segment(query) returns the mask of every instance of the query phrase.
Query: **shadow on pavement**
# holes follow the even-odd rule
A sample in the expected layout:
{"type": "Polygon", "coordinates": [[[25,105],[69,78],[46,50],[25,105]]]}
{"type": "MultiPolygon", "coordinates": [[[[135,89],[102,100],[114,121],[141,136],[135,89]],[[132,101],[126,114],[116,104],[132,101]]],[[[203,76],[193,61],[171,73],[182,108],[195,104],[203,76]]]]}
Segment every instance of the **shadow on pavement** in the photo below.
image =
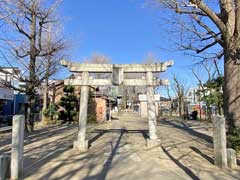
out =
{"type": "MultiPolygon", "coordinates": [[[[74,129],[77,126],[71,125],[72,126],[60,125],[56,125],[51,127],[34,130],[32,133],[25,133],[24,142],[24,146],[44,139],[49,138],[61,133],[66,130],[74,129]]],[[[1,147],[3,147],[11,144],[11,140],[12,138],[10,133],[9,137],[0,142],[1,147]]],[[[0,153],[5,153],[10,151],[11,149],[11,147],[10,147],[0,150],[0,153]]]]}
{"type": "MultiPolygon", "coordinates": [[[[103,165],[102,170],[95,174],[93,173],[94,169],[97,165],[95,159],[99,158],[103,154],[107,152],[103,149],[88,151],[88,153],[80,153],[75,151],[71,149],[73,144],[69,140],[72,134],[62,137],[55,141],[52,141],[42,145],[43,146],[38,146],[28,150],[29,154],[25,156],[25,164],[29,165],[25,169],[24,178],[32,176],[47,163],[53,159],[57,162],[55,165],[48,169],[42,168],[47,172],[42,173],[41,178],[35,178],[39,180],[50,179],[70,179],[78,173],[83,169],[87,170],[86,176],[82,179],[86,180],[95,179],[105,179],[109,171],[113,165],[113,160],[116,154],[119,147],[120,147],[120,143],[122,138],[125,133],[137,133],[146,134],[148,130],[137,130],[115,129],[96,129],[91,133],[96,133],[98,134],[89,140],[90,144],[97,140],[102,136],[107,133],[120,133],[117,137],[116,141],[111,142],[111,150],[108,155],[106,160],[103,165]],[[55,175],[63,166],[72,167],[62,175],[57,176],[57,178],[54,177],[55,175]],[[71,151],[65,156],[60,155],[67,151],[71,151]],[[37,154],[40,158],[31,158],[36,156],[37,154]],[[35,154],[31,154],[32,150],[35,154]],[[38,150],[41,150],[40,155],[38,150]],[[61,156],[61,159],[57,158],[61,156]],[[81,161],[81,164],[78,163],[81,161]]],[[[64,133],[64,130],[61,131],[64,133]]],[[[41,138],[37,139],[40,140],[41,138]]]]}
{"type": "Polygon", "coordinates": [[[33,174],[40,168],[53,159],[59,156],[66,151],[72,148],[72,139],[73,139],[75,135],[74,131],[72,134],[65,136],[56,140],[47,142],[48,143],[40,144],[32,148],[27,149],[24,153],[24,177],[27,177],[33,174]]]}
{"type": "Polygon", "coordinates": [[[113,117],[111,115],[111,120],[119,120],[119,118],[113,117]]]}
{"type": "Polygon", "coordinates": [[[105,134],[108,133],[122,133],[122,131],[127,134],[130,133],[141,133],[143,135],[144,139],[148,139],[149,137],[148,132],[149,134],[148,130],[135,130],[119,129],[96,129],[91,133],[100,133],[98,134],[91,139],[89,140],[90,144],[94,142],[99,138],[105,134]]]}
{"type": "MultiPolygon", "coordinates": [[[[93,153],[90,151],[87,153],[82,154],[82,157],[78,158],[79,154],[76,154],[68,158],[67,157],[68,161],[64,161],[46,174],[40,179],[38,180],[43,180],[49,177],[54,174],[57,170],[63,166],[71,164],[75,164],[75,166],[78,162],[83,161],[79,167],[75,168],[74,167],[67,172],[55,179],[70,179],[82,170],[87,168],[87,172],[86,176],[81,179],[85,180],[102,179],[106,179],[106,177],[113,164],[113,160],[115,156],[117,153],[118,148],[120,147],[120,143],[123,136],[126,131],[125,129],[120,129],[117,131],[113,131],[115,132],[119,132],[120,134],[117,138],[115,145],[112,144],[112,141],[111,143],[111,147],[112,145],[111,151],[103,165],[102,169],[96,174],[92,173],[97,165],[98,163],[94,162],[94,159],[97,158],[103,154],[104,154],[104,149],[100,149],[96,152],[98,153],[93,153]],[[75,157],[75,158],[72,157],[76,156],[75,157]],[[73,159],[75,160],[70,160],[73,159]],[[95,175],[90,175],[93,174],[95,175]]],[[[100,130],[98,130],[96,131],[100,133],[98,135],[92,138],[91,142],[98,139],[100,137],[106,133],[112,133],[111,131],[105,130],[98,131],[100,130]]]]}
{"type": "Polygon", "coordinates": [[[200,180],[200,178],[193,173],[189,168],[185,166],[177,159],[172,156],[169,152],[170,151],[165,150],[167,149],[162,146],[162,148],[165,154],[179,167],[187,174],[194,180],[200,180]]]}
{"type": "Polygon", "coordinates": [[[209,156],[205,154],[197,148],[192,146],[189,147],[195,152],[200,155],[207,160],[212,164],[214,164],[214,160],[209,156]]]}
{"type": "Polygon", "coordinates": [[[103,136],[103,135],[107,133],[107,131],[103,131],[99,132],[94,131],[90,133],[95,133],[93,134],[97,133],[95,136],[90,139],[89,138],[88,144],[89,142],[88,147],[89,148],[90,148],[93,142],[94,143],[96,140],[97,142],[97,138],[98,139],[103,136]]]}
{"type": "MultiPolygon", "coordinates": [[[[107,174],[111,166],[113,159],[117,152],[117,150],[119,147],[120,142],[122,137],[126,130],[125,129],[121,129],[120,136],[119,136],[115,146],[113,148],[110,155],[108,157],[104,165],[103,164],[103,168],[101,172],[100,177],[97,178],[100,178],[101,176],[101,179],[106,179],[107,174]]],[[[83,178],[86,179],[92,179],[90,178],[83,178]]]]}
{"type": "MultiPolygon", "coordinates": [[[[178,124],[177,123],[168,121],[164,119],[162,119],[158,122],[160,122],[160,124],[171,126],[178,129],[182,130],[190,134],[191,135],[195,136],[204,140],[208,142],[209,143],[213,143],[212,137],[202,133],[194,130],[185,125],[184,123],[178,124]]],[[[160,126],[159,124],[158,126],[160,126]]]]}

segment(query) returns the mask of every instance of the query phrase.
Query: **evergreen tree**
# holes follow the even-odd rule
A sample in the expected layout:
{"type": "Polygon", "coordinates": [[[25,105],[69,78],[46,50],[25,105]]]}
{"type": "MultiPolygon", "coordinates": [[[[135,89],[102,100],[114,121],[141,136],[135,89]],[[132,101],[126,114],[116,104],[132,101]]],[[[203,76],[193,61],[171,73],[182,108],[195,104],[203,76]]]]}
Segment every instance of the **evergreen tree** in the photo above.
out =
{"type": "Polygon", "coordinates": [[[74,93],[74,87],[69,85],[68,85],[64,87],[63,92],[64,90],[64,95],[60,100],[60,101],[59,105],[65,109],[61,111],[60,112],[60,119],[62,119],[64,123],[68,121],[69,122],[73,121],[75,116],[77,115],[77,97],[74,93]]]}

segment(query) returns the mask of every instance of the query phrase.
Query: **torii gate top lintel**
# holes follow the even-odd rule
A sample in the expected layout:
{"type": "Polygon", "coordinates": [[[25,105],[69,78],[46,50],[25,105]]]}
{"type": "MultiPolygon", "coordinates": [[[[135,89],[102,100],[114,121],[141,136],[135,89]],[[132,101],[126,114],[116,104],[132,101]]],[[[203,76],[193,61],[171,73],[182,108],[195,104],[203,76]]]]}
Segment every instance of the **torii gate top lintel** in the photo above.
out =
{"type": "Polygon", "coordinates": [[[68,68],[70,72],[82,72],[101,73],[108,73],[113,72],[114,68],[121,68],[125,71],[123,72],[131,73],[150,72],[157,73],[159,72],[163,72],[167,70],[167,67],[170,67],[175,64],[174,63],[172,60],[161,63],[145,64],[96,64],[80,63],[72,62],[64,60],[61,60],[60,64],[68,68]]]}
{"type": "Polygon", "coordinates": [[[69,85],[76,85],[105,86],[117,85],[136,86],[150,86],[169,85],[169,81],[165,80],[157,79],[153,77],[153,73],[158,73],[163,72],[167,70],[167,67],[171,67],[174,63],[173,61],[169,61],[161,63],[147,64],[94,64],[78,63],[74,63],[69,61],[63,60],[61,60],[60,64],[68,68],[70,72],[78,72],[86,75],[82,75],[82,79],[66,79],[64,80],[64,84],[69,85]],[[112,78],[110,79],[93,79],[89,77],[89,73],[112,73],[112,78]],[[124,73],[146,73],[146,78],[140,79],[124,79],[124,73]]]}

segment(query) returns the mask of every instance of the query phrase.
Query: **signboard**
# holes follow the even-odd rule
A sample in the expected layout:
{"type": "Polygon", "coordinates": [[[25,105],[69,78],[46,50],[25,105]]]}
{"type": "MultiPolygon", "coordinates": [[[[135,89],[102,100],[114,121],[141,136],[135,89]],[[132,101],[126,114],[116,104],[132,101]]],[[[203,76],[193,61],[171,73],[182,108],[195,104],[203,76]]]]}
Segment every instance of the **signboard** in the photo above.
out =
{"type": "Polygon", "coordinates": [[[14,96],[14,91],[10,89],[2,88],[0,88],[0,99],[7,100],[13,100],[14,96]]]}
{"type": "Polygon", "coordinates": [[[123,83],[123,68],[117,67],[116,67],[113,65],[112,79],[112,83],[115,85],[119,85],[123,83]]]}
{"type": "MultiPolygon", "coordinates": [[[[145,94],[140,94],[139,97],[139,101],[147,101],[147,95],[145,94]]],[[[154,97],[155,101],[160,101],[160,94],[155,94],[154,97]]]]}

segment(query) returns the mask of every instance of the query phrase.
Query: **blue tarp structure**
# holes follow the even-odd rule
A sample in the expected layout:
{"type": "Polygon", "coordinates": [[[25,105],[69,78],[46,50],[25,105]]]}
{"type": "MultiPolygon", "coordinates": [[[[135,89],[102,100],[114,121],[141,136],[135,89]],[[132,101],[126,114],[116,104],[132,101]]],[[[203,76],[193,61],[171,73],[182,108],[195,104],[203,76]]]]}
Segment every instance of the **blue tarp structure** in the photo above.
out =
{"type": "Polygon", "coordinates": [[[23,114],[25,113],[25,109],[26,105],[28,99],[26,95],[22,94],[15,94],[13,100],[5,100],[5,101],[3,105],[3,110],[4,111],[0,112],[0,115],[4,116],[5,115],[23,114]]]}

